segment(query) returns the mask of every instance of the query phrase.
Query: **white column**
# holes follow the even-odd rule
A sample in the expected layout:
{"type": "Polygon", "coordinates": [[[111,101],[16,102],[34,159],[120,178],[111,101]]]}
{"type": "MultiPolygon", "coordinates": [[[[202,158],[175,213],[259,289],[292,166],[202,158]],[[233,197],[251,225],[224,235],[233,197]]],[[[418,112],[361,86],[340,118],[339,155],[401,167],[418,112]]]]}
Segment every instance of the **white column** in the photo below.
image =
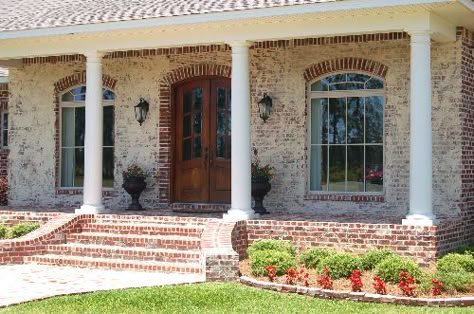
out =
{"type": "Polygon", "coordinates": [[[103,54],[97,52],[85,53],[87,59],[86,66],[86,90],[85,127],[84,172],[83,205],[75,212],[82,213],[98,213],[104,210],[102,202],[103,138],[102,76],[102,60],[103,54]]]}
{"type": "Polygon", "coordinates": [[[232,49],[232,79],[231,86],[232,90],[231,107],[232,112],[231,165],[231,209],[224,215],[224,219],[229,220],[244,220],[252,218],[256,216],[251,206],[251,126],[250,121],[251,117],[250,104],[250,90],[249,49],[250,43],[245,41],[229,43],[232,49]]]}
{"type": "Polygon", "coordinates": [[[415,31],[410,33],[411,39],[411,68],[410,91],[410,196],[409,213],[403,221],[403,224],[416,225],[433,225],[435,222],[435,215],[433,214],[432,187],[432,124],[431,120],[432,112],[431,53],[431,37],[429,31],[415,31]]]}

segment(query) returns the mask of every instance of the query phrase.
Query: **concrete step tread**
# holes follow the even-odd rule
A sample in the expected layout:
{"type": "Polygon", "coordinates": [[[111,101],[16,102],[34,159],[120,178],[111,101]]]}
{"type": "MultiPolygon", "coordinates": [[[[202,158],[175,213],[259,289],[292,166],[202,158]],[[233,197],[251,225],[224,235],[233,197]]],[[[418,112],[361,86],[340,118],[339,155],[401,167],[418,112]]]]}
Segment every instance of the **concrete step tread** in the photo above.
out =
{"type": "Polygon", "coordinates": [[[98,226],[115,227],[138,228],[147,228],[154,229],[152,228],[162,229],[166,228],[173,229],[195,229],[204,230],[204,225],[192,224],[166,223],[149,223],[151,222],[143,223],[135,223],[128,221],[122,222],[97,222],[87,223],[82,226],[85,227],[98,226]]]}
{"type": "Polygon", "coordinates": [[[48,260],[55,260],[61,262],[93,262],[106,264],[121,265],[151,266],[175,267],[193,269],[200,269],[202,268],[201,264],[197,263],[188,263],[172,262],[154,261],[130,260],[107,258],[100,258],[84,256],[70,256],[51,254],[46,254],[42,255],[36,255],[24,257],[26,262],[40,262],[48,260]]]}
{"type": "Polygon", "coordinates": [[[78,233],[72,233],[68,235],[71,237],[77,237],[75,236],[84,237],[89,237],[108,238],[112,237],[132,239],[139,239],[160,240],[165,240],[188,241],[201,241],[200,237],[187,236],[175,235],[158,235],[136,234],[123,234],[119,233],[99,232],[82,232],[78,233]]]}
{"type": "Polygon", "coordinates": [[[194,249],[187,250],[183,250],[163,248],[155,248],[133,247],[126,247],[106,245],[93,244],[73,243],[68,243],[64,244],[58,244],[48,245],[47,249],[51,250],[62,249],[66,250],[71,249],[83,249],[88,250],[86,249],[97,250],[109,250],[113,251],[124,250],[132,252],[146,252],[167,254],[191,254],[200,255],[200,250],[192,250],[194,249]]]}

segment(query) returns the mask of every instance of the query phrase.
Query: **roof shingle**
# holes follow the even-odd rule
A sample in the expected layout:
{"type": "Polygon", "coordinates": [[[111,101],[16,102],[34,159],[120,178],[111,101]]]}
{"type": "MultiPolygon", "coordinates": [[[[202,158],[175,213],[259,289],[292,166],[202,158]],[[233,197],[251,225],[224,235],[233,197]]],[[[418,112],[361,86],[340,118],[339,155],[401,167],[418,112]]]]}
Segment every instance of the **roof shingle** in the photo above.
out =
{"type": "Polygon", "coordinates": [[[0,0],[0,32],[46,28],[123,21],[137,20],[153,18],[199,14],[236,11],[317,3],[344,0],[0,0]]]}

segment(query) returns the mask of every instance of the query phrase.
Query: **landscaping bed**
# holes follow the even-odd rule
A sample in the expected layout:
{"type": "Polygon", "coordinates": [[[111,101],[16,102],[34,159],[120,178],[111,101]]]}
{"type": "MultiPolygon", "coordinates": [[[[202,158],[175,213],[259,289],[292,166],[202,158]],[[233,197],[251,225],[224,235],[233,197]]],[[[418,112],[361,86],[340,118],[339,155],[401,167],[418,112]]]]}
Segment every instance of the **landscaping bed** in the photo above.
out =
{"type": "Polygon", "coordinates": [[[4,224],[0,224],[0,240],[7,239],[11,239],[18,238],[31,232],[39,228],[41,224],[34,222],[24,222],[22,223],[18,223],[10,226],[4,224]]]}
{"type": "Polygon", "coordinates": [[[330,249],[316,248],[310,248],[298,254],[290,242],[278,240],[260,240],[251,245],[248,250],[249,259],[240,262],[240,268],[245,283],[275,290],[289,290],[288,286],[295,286],[324,289],[326,291],[353,292],[393,296],[403,298],[468,298],[474,295],[474,245],[467,246],[440,258],[430,267],[422,267],[409,258],[400,256],[387,249],[369,251],[362,256],[330,249]],[[259,284],[254,280],[245,280],[245,276],[258,280],[259,284]],[[265,282],[274,284],[273,287],[265,282]]]}

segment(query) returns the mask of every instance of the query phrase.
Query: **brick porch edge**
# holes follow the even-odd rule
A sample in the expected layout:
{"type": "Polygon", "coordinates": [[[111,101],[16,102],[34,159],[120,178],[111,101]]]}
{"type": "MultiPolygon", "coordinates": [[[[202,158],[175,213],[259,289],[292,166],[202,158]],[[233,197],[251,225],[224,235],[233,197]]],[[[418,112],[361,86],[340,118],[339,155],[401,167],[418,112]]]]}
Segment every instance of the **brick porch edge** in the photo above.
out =
{"type": "Polygon", "coordinates": [[[358,301],[385,303],[401,304],[408,305],[445,307],[449,306],[451,307],[470,306],[474,305],[474,296],[450,298],[420,298],[402,297],[390,295],[384,295],[362,292],[337,291],[318,288],[313,288],[268,282],[264,281],[260,281],[249,277],[243,276],[239,279],[241,283],[249,286],[287,293],[297,293],[303,295],[335,299],[340,299],[358,301]]]}

